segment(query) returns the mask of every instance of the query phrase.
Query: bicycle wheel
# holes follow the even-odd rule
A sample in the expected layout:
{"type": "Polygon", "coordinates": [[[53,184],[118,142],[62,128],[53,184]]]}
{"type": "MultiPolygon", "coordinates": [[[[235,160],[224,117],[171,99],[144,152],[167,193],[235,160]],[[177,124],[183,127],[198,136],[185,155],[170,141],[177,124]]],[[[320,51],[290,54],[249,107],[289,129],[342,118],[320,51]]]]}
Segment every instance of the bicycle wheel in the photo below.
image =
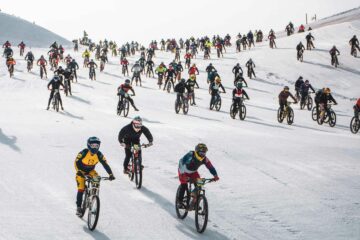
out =
{"type": "Polygon", "coordinates": [[[122,105],[119,100],[117,107],[117,113],[120,117],[122,110],[122,105]]]}
{"type": "Polygon", "coordinates": [[[307,102],[307,108],[310,112],[313,106],[313,99],[309,96],[308,95],[307,102]]]}
{"type": "Polygon", "coordinates": [[[319,115],[317,119],[317,122],[320,126],[321,125],[325,122],[327,117],[327,113],[325,112],[323,117],[321,118],[319,113],[319,115]]]}
{"type": "Polygon", "coordinates": [[[131,161],[129,165],[130,172],[129,173],[129,177],[132,182],[134,179],[135,174],[134,173],[134,169],[135,169],[133,157],[132,155],[131,161]]]}
{"type": "Polygon", "coordinates": [[[313,121],[317,121],[318,117],[316,108],[315,106],[312,110],[312,119],[313,121]]]}
{"type": "Polygon", "coordinates": [[[100,200],[98,196],[96,195],[94,195],[91,200],[89,204],[88,219],[88,226],[89,230],[93,231],[96,227],[98,221],[100,210],[100,200]]]}
{"type": "Polygon", "coordinates": [[[235,108],[234,102],[231,106],[230,110],[230,114],[231,118],[235,119],[237,113],[237,109],[233,109],[235,108]]]}
{"type": "Polygon", "coordinates": [[[169,82],[167,84],[167,92],[170,93],[171,89],[171,83],[169,79],[169,82]]]}
{"type": "Polygon", "coordinates": [[[355,134],[359,131],[360,125],[360,120],[358,118],[354,117],[353,117],[350,123],[350,129],[353,134],[355,134]]]}
{"type": "Polygon", "coordinates": [[[140,189],[142,184],[142,171],[141,160],[138,158],[135,162],[135,181],[137,189],[140,189]]]}
{"type": "Polygon", "coordinates": [[[199,195],[197,201],[195,211],[195,222],[196,228],[199,233],[203,233],[205,230],[207,225],[208,217],[208,205],[206,197],[203,195],[199,195]]]}
{"type": "Polygon", "coordinates": [[[183,113],[186,115],[188,113],[189,107],[187,100],[184,100],[183,106],[182,110],[183,108],[183,113]]]}
{"type": "Polygon", "coordinates": [[[83,199],[81,207],[82,211],[80,216],[79,214],[79,216],[81,219],[84,215],[86,211],[86,209],[88,206],[88,193],[86,188],[83,195],[83,199]]]}
{"type": "Polygon", "coordinates": [[[279,123],[282,123],[284,119],[281,109],[282,108],[279,108],[277,114],[277,119],[279,123]]]}
{"type": "Polygon", "coordinates": [[[129,112],[129,101],[125,100],[124,99],[125,103],[124,101],[123,113],[124,117],[127,117],[129,112]]]}
{"type": "Polygon", "coordinates": [[[221,104],[222,102],[220,96],[217,102],[216,100],[215,107],[216,111],[219,111],[221,108],[221,104]]]}
{"type": "Polygon", "coordinates": [[[287,118],[287,122],[289,126],[290,125],[293,123],[294,119],[294,113],[293,109],[289,107],[287,118]]]}
{"type": "Polygon", "coordinates": [[[178,114],[180,110],[180,105],[176,99],[175,104],[175,110],[176,114],[178,114]]]}
{"type": "Polygon", "coordinates": [[[246,106],[243,104],[241,104],[239,116],[240,116],[240,120],[244,120],[246,116],[246,106]]]}
{"type": "Polygon", "coordinates": [[[329,119],[329,123],[330,127],[334,127],[336,124],[336,115],[334,111],[331,111],[330,114],[329,119]]]}
{"type": "Polygon", "coordinates": [[[55,96],[55,109],[57,113],[59,110],[59,99],[57,93],[55,96]]]}
{"type": "Polygon", "coordinates": [[[300,108],[301,110],[305,108],[306,104],[306,98],[304,102],[300,102],[300,108]]]}
{"type": "Polygon", "coordinates": [[[188,188],[186,190],[184,196],[181,203],[180,201],[179,203],[179,199],[180,189],[181,185],[180,184],[177,190],[175,202],[175,207],[176,213],[178,218],[183,219],[187,216],[188,212],[187,210],[189,205],[190,199],[190,194],[188,188]]]}

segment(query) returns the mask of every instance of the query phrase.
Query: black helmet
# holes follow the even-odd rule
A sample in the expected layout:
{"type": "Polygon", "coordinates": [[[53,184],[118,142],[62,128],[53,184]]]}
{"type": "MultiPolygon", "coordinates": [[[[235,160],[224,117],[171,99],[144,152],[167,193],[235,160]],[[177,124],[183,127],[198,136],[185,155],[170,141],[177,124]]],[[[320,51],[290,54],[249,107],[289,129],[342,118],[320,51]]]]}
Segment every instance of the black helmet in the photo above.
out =
{"type": "Polygon", "coordinates": [[[126,85],[129,85],[131,81],[128,79],[126,79],[125,82],[126,85]]]}
{"type": "Polygon", "coordinates": [[[96,154],[98,151],[100,147],[101,142],[99,138],[95,137],[90,137],[87,141],[87,146],[89,150],[92,154],[96,154]]]}
{"type": "Polygon", "coordinates": [[[183,78],[179,81],[182,83],[185,83],[186,80],[183,78]]]}
{"type": "Polygon", "coordinates": [[[288,88],[290,87],[286,86],[285,85],[284,90],[288,91],[290,89],[288,88]]]}

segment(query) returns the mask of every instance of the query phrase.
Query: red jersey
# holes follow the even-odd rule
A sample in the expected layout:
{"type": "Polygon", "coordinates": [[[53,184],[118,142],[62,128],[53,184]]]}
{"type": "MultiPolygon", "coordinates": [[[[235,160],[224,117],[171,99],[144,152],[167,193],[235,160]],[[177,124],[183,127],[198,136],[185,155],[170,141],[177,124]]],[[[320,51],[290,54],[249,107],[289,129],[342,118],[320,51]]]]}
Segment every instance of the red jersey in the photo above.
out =
{"type": "Polygon", "coordinates": [[[189,70],[189,74],[192,75],[190,74],[194,74],[198,73],[198,71],[197,67],[191,67],[189,70]]]}
{"type": "Polygon", "coordinates": [[[118,91],[122,90],[126,93],[130,90],[132,90],[132,86],[130,85],[121,84],[118,88],[118,91]]]}
{"type": "Polygon", "coordinates": [[[357,101],[356,105],[360,108],[360,97],[357,101]]]}
{"type": "Polygon", "coordinates": [[[122,60],[121,63],[121,65],[128,65],[130,63],[126,60],[122,60]]]}
{"type": "Polygon", "coordinates": [[[188,59],[192,58],[192,54],[190,53],[186,53],[188,54],[185,54],[184,58],[187,59],[188,59]]]}

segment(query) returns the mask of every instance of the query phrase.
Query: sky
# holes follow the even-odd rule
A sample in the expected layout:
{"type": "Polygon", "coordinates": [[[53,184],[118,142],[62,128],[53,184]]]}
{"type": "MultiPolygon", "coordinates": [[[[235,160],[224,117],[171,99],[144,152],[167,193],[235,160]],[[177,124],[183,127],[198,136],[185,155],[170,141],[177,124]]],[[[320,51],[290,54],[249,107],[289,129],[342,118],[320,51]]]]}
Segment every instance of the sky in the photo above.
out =
{"type": "Polygon", "coordinates": [[[287,23],[291,20],[296,26],[305,23],[305,14],[308,13],[309,19],[316,14],[319,19],[360,6],[359,0],[275,0],[258,0],[254,1],[248,0],[187,0],[174,1],[160,0],[134,0],[130,1],[112,0],[91,1],[77,0],[63,0],[55,2],[44,0],[35,0],[31,1],[25,0],[0,0],[0,8],[2,12],[15,15],[48,29],[70,40],[81,37],[84,29],[88,32],[90,39],[97,40],[106,38],[122,42],[136,40],[140,42],[146,42],[152,39],[173,38],[219,34],[223,35],[227,33],[233,36],[239,32],[244,33],[250,30],[261,29],[266,32],[271,28],[278,30],[284,29],[287,23]]]}

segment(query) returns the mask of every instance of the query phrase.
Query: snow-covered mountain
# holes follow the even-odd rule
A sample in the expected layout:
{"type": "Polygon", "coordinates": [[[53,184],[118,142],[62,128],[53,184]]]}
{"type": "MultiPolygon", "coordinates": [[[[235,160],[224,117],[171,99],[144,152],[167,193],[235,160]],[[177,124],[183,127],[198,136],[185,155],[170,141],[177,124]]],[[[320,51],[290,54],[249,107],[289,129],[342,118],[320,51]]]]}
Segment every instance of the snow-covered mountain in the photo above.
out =
{"type": "Polygon", "coordinates": [[[36,23],[31,23],[18,17],[13,16],[5,13],[0,12],[0,42],[4,42],[8,39],[13,45],[17,46],[23,40],[28,47],[47,47],[55,41],[66,46],[71,46],[71,42],[68,40],[42,27],[35,24],[36,23]]]}
{"type": "MultiPolygon", "coordinates": [[[[140,113],[131,109],[128,119],[116,115],[117,96],[116,89],[125,79],[121,74],[118,58],[111,58],[103,73],[98,73],[97,81],[88,80],[88,69],[79,68],[79,83],[73,84],[73,97],[62,96],[65,111],[59,113],[45,110],[50,92],[46,88],[48,81],[39,79],[39,68],[27,74],[25,61],[16,53],[15,78],[9,79],[3,59],[0,64],[0,172],[2,193],[0,199],[0,239],[103,239],[250,239],[302,240],[315,239],[340,240],[359,239],[360,194],[359,159],[360,150],[359,135],[350,134],[349,124],[353,114],[352,107],[360,94],[359,77],[360,58],[351,57],[348,42],[353,35],[360,35],[360,20],[352,20],[317,28],[313,32],[316,49],[304,52],[304,63],[297,62],[295,46],[300,41],[304,41],[305,34],[298,34],[277,40],[278,49],[269,49],[267,41],[248,51],[237,53],[233,47],[219,60],[213,52],[211,60],[193,59],[201,71],[197,79],[201,89],[196,90],[197,107],[190,107],[188,115],[174,114],[175,95],[159,91],[154,78],[144,78],[143,87],[135,87],[136,95],[134,99],[140,113]],[[208,229],[201,235],[196,232],[193,212],[184,220],[177,219],[174,204],[175,195],[178,184],[177,171],[178,160],[199,142],[205,142],[209,148],[208,156],[219,173],[220,181],[206,185],[206,193],[209,202],[210,212],[208,229]],[[76,189],[74,160],[78,152],[85,148],[87,138],[95,135],[102,140],[101,150],[105,155],[117,179],[112,182],[103,182],[100,193],[101,203],[100,219],[96,231],[89,232],[84,221],[75,216],[75,203],[76,189]],[[333,107],[337,115],[337,124],[333,129],[325,124],[321,126],[311,120],[311,113],[294,104],[295,120],[294,125],[280,124],[276,119],[278,106],[277,97],[285,84],[292,87],[299,74],[309,80],[316,89],[329,86],[339,104],[333,107]],[[154,134],[154,146],[143,151],[145,169],[143,188],[139,191],[122,172],[124,152],[117,141],[118,131],[138,114],[143,117],[144,123],[154,134]],[[238,62],[243,66],[250,57],[255,61],[257,79],[248,80],[249,87],[245,88],[251,99],[246,102],[247,116],[244,121],[231,119],[229,113],[233,83],[232,67],[238,62]],[[223,105],[219,112],[208,110],[210,98],[207,88],[205,68],[211,61],[217,69],[228,92],[222,95],[223,105]],[[334,44],[341,50],[339,69],[331,68],[328,50],[334,44]]],[[[158,51],[155,60],[156,64],[162,62],[169,63],[175,55],[158,51]]],[[[66,53],[70,53],[82,65],[81,52],[75,53],[69,49],[66,53]]],[[[48,50],[33,49],[37,58],[48,50]]],[[[204,167],[200,172],[203,177],[211,176],[204,167]]],[[[96,169],[100,174],[107,175],[100,164],[96,169]]],[[[137,55],[129,58],[132,63],[138,59],[137,55]]]]}

